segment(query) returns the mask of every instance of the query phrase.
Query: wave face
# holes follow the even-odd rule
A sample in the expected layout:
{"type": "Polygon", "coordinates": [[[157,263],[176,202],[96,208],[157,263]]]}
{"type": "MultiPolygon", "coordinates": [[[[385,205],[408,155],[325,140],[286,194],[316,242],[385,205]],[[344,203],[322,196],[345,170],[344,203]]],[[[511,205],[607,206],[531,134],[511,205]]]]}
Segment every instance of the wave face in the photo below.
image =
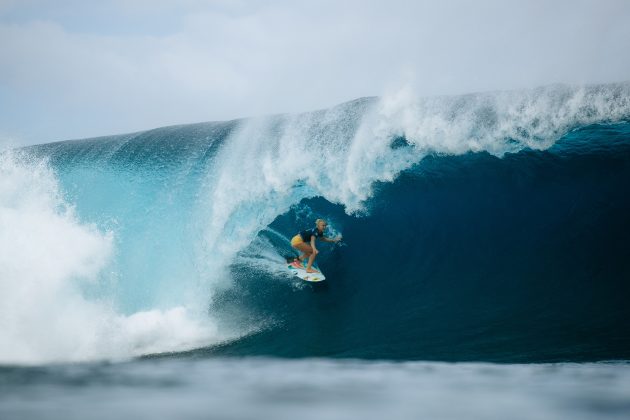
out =
{"type": "Polygon", "coordinates": [[[195,349],[192,354],[315,356],[406,359],[520,361],[625,359],[630,357],[629,309],[625,304],[630,294],[629,199],[630,167],[630,85],[622,84],[575,88],[558,85],[534,90],[419,99],[402,92],[390,97],[361,99],[319,112],[163,128],[135,134],[47,144],[3,154],[0,167],[4,179],[0,187],[1,259],[0,361],[25,363],[124,357],[195,349]],[[282,256],[292,253],[287,239],[320,217],[328,219],[330,234],[343,233],[345,242],[334,246],[323,244],[319,263],[330,280],[314,288],[285,274],[282,256]]]}

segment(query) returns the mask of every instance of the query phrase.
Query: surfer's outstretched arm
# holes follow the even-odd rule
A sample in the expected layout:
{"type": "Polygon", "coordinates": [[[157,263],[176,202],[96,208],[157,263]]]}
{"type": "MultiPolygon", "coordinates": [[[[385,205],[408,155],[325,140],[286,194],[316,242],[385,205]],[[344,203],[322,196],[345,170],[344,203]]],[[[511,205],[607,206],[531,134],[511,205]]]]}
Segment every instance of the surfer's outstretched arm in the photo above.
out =
{"type": "Polygon", "coordinates": [[[335,243],[339,242],[342,238],[343,237],[339,236],[335,238],[331,238],[325,237],[320,238],[322,241],[331,243],[335,243]]]}

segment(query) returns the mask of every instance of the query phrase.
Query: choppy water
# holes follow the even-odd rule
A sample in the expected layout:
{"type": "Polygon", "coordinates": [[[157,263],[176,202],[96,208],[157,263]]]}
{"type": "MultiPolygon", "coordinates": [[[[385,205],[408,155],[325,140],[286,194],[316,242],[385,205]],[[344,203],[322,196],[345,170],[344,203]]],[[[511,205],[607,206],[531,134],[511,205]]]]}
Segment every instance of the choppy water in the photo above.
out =
{"type": "Polygon", "coordinates": [[[250,419],[322,419],[380,419],[384,418],[409,419],[427,418],[436,419],[626,419],[630,411],[630,367],[627,363],[498,365],[481,363],[381,362],[322,360],[315,359],[283,360],[262,358],[187,360],[176,359],[147,360],[128,363],[67,365],[32,368],[1,368],[0,373],[0,417],[4,419],[109,419],[113,418],[250,419]]]}

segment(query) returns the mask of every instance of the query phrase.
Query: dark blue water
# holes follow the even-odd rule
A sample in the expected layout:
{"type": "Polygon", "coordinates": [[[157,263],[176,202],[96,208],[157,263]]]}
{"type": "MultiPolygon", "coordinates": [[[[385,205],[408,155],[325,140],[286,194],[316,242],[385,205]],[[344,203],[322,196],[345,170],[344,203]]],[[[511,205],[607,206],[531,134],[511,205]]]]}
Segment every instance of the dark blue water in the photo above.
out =
{"type": "MultiPolygon", "coordinates": [[[[626,304],[630,293],[630,194],[630,124],[594,125],[570,133],[547,151],[523,151],[500,159],[484,153],[455,156],[430,156],[400,176],[394,183],[379,185],[369,204],[369,216],[357,218],[345,215],[342,208],[317,198],[305,202],[315,213],[329,215],[343,229],[346,246],[326,250],[320,263],[331,281],[308,288],[311,293],[298,293],[271,279],[257,277],[242,266],[234,266],[233,274],[238,284],[219,298],[212,309],[220,310],[236,305],[251,309],[250,316],[279,318],[283,324],[208,352],[212,354],[260,354],[296,357],[317,356],[463,361],[476,360],[511,362],[555,361],[587,361],[630,357],[630,307],[626,304]]],[[[278,217],[270,226],[277,231],[291,232],[299,219],[295,209],[278,217]]]]}

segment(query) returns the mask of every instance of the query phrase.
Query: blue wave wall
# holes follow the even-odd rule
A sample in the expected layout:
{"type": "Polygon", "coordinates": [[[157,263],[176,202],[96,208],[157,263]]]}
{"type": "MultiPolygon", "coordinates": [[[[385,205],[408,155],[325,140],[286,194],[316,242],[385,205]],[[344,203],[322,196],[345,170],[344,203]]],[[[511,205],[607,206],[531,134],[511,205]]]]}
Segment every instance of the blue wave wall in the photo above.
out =
{"type": "MultiPolygon", "coordinates": [[[[523,361],[628,359],[630,355],[630,311],[626,305],[630,290],[629,210],[630,160],[630,98],[628,84],[576,88],[558,86],[522,92],[503,92],[430,99],[366,98],[314,113],[162,128],[133,134],[47,144],[24,149],[20,164],[43,158],[59,186],[62,202],[56,212],[72,211],[73,221],[108,236],[112,251],[103,256],[95,281],[81,281],[85,269],[68,271],[60,296],[72,285],[89,305],[104,303],[117,314],[97,334],[132,355],[188,350],[194,355],[271,355],[293,357],[318,356],[402,359],[523,361]],[[319,263],[329,280],[320,286],[302,283],[284,273],[283,257],[292,252],[287,239],[319,217],[328,218],[332,234],[343,233],[344,243],[335,246],[323,244],[319,263]],[[211,321],[211,326],[193,327],[180,312],[167,312],[178,307],[211,321]],[[187,331],[174,346],[173,329],[187,331]]],[[[110,357],[113,353],[82,339],[93,331],[89,324],[72,339],[92,350],[78,357],[110,357]]],[[[28,348],[47,348],[30,337],[19,337],[28,348]]],[[[21,326],[39,338],[35,326],[21,326]]],[[[50,348],[58,339],[51,333],[50,348]]]]}
{"type": "MultiPolygon", "coordinates": [[[[630,196],[626,193],[630,182],[630,123],[611,126],[591,126],[572,132],[547,151],[523,151],[500,159],[484,153],[425,158],[420,164],[402,174],[393,184],[382,184],[369,204],[369,217],[349,218],[341,208],[318,198],[305,203],[317,214],[329,215],[343,226],[347,246],[325,252],[320,261],[331,281],[308,289],[312,293],[296,292],[268,278],[261,278],[240,265],[233,271],[238,284],[215,303],[217,311],[235,305],[250,308],[252,317],[262,316],[282,320],[281,324],[235,342],[207,350],[213,354],[262,354],[294,357],[319,356],[403,359],[508,361],[513,362],[621,359],[630,358],[630,307],[626,304],[630,293],[630,248],[627,243],[630,232],[630,196]]],[[[273,221],[272,229],[291,232],[300,218],[294,210],[273,221]]]]}

